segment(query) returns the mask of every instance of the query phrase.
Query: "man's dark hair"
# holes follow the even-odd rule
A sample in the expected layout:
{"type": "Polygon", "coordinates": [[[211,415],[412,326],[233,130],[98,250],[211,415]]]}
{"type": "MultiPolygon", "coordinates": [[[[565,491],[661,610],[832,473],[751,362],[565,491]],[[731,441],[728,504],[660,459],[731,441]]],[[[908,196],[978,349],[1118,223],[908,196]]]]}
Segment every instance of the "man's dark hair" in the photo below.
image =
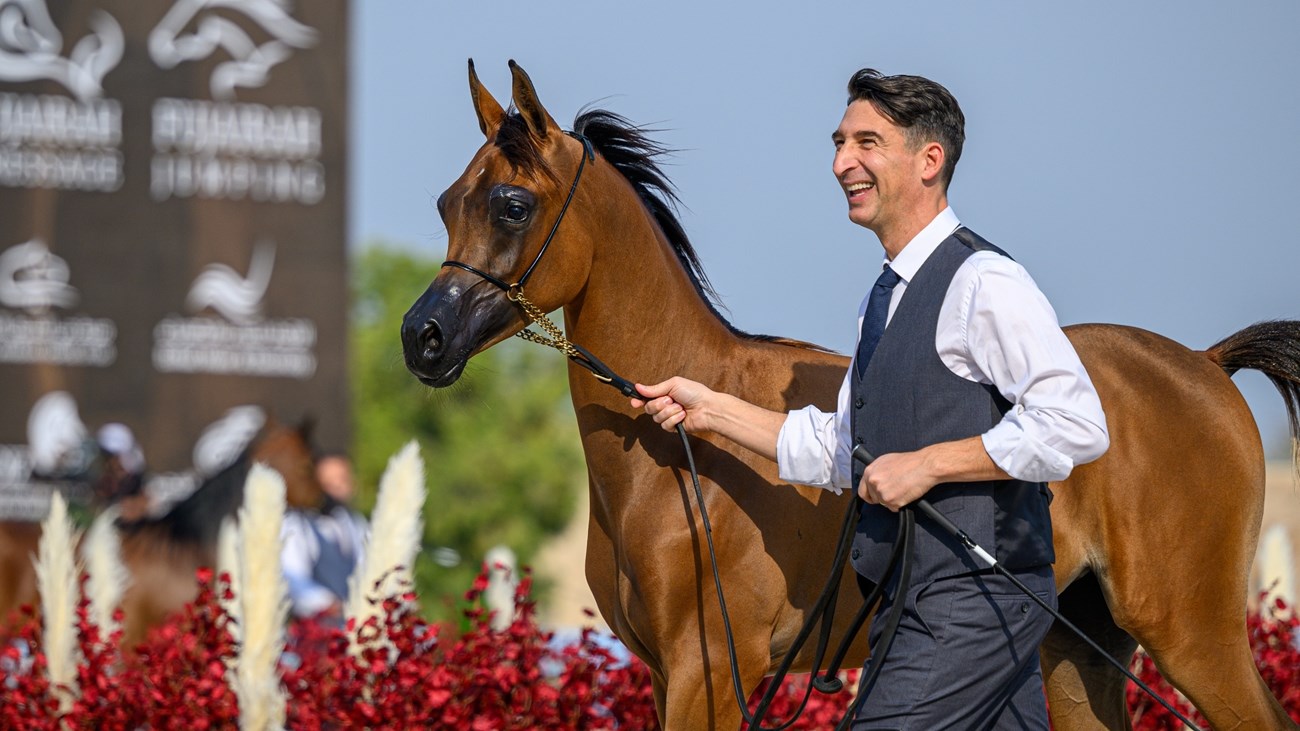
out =
{"type": "Polygon", "coordinates": [[[849,104],[862,100],[869,101],[878,112],[900,127],[904,128],[906,142],[914,148],[931,141],[937,141],[945,150],[945,161],[941,174],[945,189],[950,182],[964,142],[964,116],[956,100],[948,90],[941,85],[923,77],[910,75],[885,76],[873,69],[868,68],[857,71],[848,82],[849,104]]]}

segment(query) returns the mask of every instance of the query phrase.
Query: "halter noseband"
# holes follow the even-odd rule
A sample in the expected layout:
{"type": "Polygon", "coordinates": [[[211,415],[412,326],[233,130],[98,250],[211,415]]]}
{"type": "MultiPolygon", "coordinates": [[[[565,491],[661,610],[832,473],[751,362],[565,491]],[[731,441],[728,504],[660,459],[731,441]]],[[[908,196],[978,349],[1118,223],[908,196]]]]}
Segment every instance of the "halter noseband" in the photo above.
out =
{"type": "Polygon", "coordinates": [[[564,133],[582,142],[584,153],[580,158],[579,165],[567,196],[559,213],[541,248],[534,259],[516,283],[510,284],[499,278],[466,263],[454,260],[445,260],[440,267],[452,266],[473,273],[507,293],[508,298],[514,301],[546,252],[560,225],[575,194],[587,160],[595,161],[595,153],[592,143],[582,134],[572,131],[568,131],[564,133]]]}

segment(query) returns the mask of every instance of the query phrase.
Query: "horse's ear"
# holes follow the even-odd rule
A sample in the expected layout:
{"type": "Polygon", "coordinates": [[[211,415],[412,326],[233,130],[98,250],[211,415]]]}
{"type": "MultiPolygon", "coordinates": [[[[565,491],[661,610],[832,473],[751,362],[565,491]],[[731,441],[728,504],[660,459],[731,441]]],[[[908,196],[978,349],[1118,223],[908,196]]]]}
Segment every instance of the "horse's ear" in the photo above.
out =
{"type": "Polygon", "coordinates": [[[513,99],[515,105],[534,137],[538,139],[546,139],[549,130],[559,130],[559,126],[541,104],[531,81],[527,74],[514,60],[509,60],[509,66],[512,72],[513,82],[513,99]]]}
{"type": "Polygon", "coordinates": [[[470,91],[479,125],[485,136],[491,139],[495,134],[505,116],[505,112],[500,105],[481,83],[476,73],[472,57],[468,63],[468,72],[470,91]]]}
{"type": "Polygon", "coordinates": [[[314,415],[306,414],[299,420],[296,430],[305,443],[310,443],[316,427],[316,419],[314,415]]]}

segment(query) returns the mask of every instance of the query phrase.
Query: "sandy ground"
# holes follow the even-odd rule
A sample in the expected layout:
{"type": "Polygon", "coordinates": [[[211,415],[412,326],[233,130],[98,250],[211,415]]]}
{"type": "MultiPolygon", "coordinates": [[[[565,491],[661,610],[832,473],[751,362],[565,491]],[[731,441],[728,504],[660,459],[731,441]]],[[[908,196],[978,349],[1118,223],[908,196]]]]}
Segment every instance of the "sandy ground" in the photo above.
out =
{"type": "Polygon", "coordinates": [[[533,562],[534,575],[552,585],[545,603],[539,603],[538,618],[541,626],[552,629],[590,626],[607,630],[607,626],[600,618],[598,613],[594,616],[585,615],[583,609],[596,613],[596,605],[586,581],[584,569],[589,507],[589,494],[584,480],[573,517],[562,534],[541,549],[533,562]]]}

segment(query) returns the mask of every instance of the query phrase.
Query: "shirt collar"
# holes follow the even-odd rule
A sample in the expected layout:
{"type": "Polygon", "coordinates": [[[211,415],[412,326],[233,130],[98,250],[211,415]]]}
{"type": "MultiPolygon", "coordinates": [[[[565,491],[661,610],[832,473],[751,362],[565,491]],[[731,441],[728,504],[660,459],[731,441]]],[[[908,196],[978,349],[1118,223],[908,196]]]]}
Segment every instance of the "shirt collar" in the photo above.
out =
{"type": "Polygon", "coordinates": [[[959,220],[951,207],[947,207],[908,242],[892,262],[886,257],[884,261],[905,283],[910,282],[928,258],[947,237],[961,225],[959,220]]]}

